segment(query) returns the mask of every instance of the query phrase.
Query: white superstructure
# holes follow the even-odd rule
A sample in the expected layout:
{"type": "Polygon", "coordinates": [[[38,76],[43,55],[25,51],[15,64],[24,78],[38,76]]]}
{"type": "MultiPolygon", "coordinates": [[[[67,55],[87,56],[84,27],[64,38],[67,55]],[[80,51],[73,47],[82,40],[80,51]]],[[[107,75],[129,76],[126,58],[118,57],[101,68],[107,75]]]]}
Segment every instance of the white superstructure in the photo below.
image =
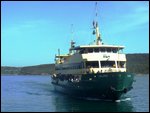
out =
{"type": "Polygon", "coordinates": [[[56,74],[60,74],[58,73],[65,74],[77,74],[92,73],[96,73],[115,72],[126,72],[126,57],[122,50],[123,50],[124,47],[122,46],[104,45],[89,45],[85,46],[81,46],[75,47],[71,50],[74,51],[72,54],[64,55],[60,55],[56,56],[56,74]]]}

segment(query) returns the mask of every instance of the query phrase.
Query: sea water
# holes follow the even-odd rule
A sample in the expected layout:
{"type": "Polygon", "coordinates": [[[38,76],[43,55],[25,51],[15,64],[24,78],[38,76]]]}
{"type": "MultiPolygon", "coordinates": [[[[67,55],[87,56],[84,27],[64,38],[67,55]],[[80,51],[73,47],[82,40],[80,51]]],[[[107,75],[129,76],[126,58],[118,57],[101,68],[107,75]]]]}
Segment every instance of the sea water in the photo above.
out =
{"type": "Polygon", "coordinates": [[[121,111],[130,112],[135,112],[133,111],[140,112],[149,111],[149,75],[137,76],[135,76],[136,83],[135,81],[133,84],[133,89],[126,94],[124,99],[116,101],[116,102],[101,100],[95,100],[89,99],[85,100],[81,99],[77,99],[66,96],[66,95],[55,92],[51,83],[51,78],[50,76],[38,75],[18,75],[14,76],[10,75],[2,75],[1,78],[1,111],[5,112],[7,111],[11,112],[9,111],[16,112],[14,111],[25,112],[29,111],[34,112],[42,111],[40,112],[49,111],[67,111],[65,112],[78,111],[84,112],[88,111],[111,112],[123,112],[121,111]]]}

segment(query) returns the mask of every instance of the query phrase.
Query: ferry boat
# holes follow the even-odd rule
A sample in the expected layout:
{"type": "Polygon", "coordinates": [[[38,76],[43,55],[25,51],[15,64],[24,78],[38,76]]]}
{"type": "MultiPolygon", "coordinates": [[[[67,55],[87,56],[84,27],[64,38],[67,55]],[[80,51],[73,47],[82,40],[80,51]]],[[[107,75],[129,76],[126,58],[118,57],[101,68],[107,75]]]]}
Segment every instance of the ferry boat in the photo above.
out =
{"type": "MultiPolygon", "coordinates": [[[[55,90],[63,93],[73,97],[81,98],[102,99],[117,100],[119,99],[125,94],[132,89],[132,85],[134,80],[134,74],[127,72],[126,67],[126,56],[123,52],[124,46],[116,45],[105,45],[102,41],[98,25],[98,21],[94,20],[93,23],[93,34],[96,35],[96,40],[93,44],[89,45],[85,45],[75,46],[75,42],[71,40],[71,46],[68,54],[60,54],[60,50],[58,51],[58,55],[55,55],[55,72],[52,76],[52,83],[54,86],[55,90]]],[[[97,4],[96,2],[96,6],[97,8],[97,4]]]]}

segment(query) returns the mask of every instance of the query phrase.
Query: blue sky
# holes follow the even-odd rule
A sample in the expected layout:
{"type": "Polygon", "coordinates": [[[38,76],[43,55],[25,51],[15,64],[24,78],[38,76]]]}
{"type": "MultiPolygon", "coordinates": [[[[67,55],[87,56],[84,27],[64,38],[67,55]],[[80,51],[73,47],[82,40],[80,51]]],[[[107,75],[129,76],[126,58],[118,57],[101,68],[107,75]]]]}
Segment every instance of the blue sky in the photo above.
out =
{"type": "MultiPolygon", "coordinates": [[[[1,66],[28,66],[33,65],[54,63],[54,57],[57,52],[59,47],[62,54],[68,53],[68,50],[70,46],[70,40],[74,40],[76,43],[76,45],[85,45],[91,43],[96,38],[92,34],[92,22],[95,17],[94,15],[95,1],[89,1],[85,2],[77,1],[63,2],[57,1],[53,2],[49,1],[19,1],[2,1],[1,4],[1,66]],[[73,24],[73,28],[71,28],[71,24],[73,24]]],[[[104,2],[98,2],[98,20],[102,39],[104,44],[125,45],[124,53],[149,53],[149,1],[128,1],[120,2],[106,1],[104,2]]]]}

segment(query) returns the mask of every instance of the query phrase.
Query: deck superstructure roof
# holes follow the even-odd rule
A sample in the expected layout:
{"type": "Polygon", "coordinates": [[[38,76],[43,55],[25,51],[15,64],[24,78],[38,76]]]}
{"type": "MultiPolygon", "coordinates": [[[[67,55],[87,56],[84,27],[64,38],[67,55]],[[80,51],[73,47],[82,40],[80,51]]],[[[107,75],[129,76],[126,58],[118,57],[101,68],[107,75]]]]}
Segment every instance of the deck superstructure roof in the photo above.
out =
{"type": "Polygon", "coordinates": [[[122,46],[112,45],[84,45],[82,46],[78,46],[73,48],[73,50],[76,50],[88,48],[111,48],[122,49],[126,46],[122,46]]]}

